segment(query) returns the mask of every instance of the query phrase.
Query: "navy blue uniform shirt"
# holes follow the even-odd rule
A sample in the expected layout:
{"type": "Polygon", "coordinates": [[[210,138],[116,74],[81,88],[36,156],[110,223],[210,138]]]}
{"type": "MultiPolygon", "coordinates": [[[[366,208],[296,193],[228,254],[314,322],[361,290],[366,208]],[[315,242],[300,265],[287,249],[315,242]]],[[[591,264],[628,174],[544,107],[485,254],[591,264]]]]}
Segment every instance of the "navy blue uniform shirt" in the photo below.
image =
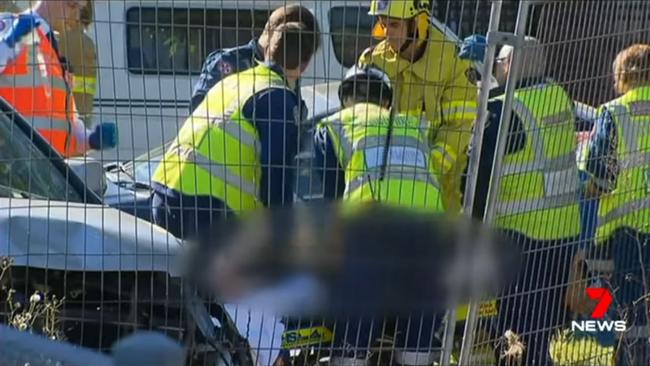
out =
{"type": "Polygon", "coordinates": [[[322,127],[317,127],[314,136],[314,173],[318,175],[321,180],[323,188],[324,199],[330,201],[342,198],[345,191],[345,178],[344,167],[341,166],[337,158],[335,148],[326,128],[322,127]]]}
{"type": "Polygon", "coordinates": [[[210,89],[228,75],[244,71],[255,66],[258,61],[262,61],[264,57],[255,39],[246,44],[238,47],[216,50],[209,54],[204,63],[199,79],[194,87],[190,107],[190,112],[193,112],[203,100],[210,89]]]}
{"type": "Polygon", "coordinates": [[[586,170],[590,180],[602,193],[610,193],[616,188],[617,180],[620,169],[617,153],[617,148],[618,142],[616,126],[612,112],[605,107],[596,121],[589,140],[586,170]]]}

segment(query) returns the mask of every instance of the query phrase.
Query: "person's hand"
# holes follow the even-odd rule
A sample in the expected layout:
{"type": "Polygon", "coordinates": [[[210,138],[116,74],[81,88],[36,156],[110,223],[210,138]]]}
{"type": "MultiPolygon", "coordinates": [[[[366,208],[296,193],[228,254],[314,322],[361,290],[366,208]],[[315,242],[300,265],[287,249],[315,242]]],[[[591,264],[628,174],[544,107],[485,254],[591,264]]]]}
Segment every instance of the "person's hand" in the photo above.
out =
{"type": "Polygon", "coordinates": [[[108,149],[116,147],[118,140],[118,132],[117,127],[115,123],[106,123],[101,123],[95,127],[94,131],[90,135],[88,140],[90,148],[96,150],[108,149]]]}
{"type": "Polygon", "coordinates": [[[468,60],[476,62],[481,62],[484,60],[485,54],[487,47],[487,40],[485,36],[479,35],[473,35],[464,39],[462,44],[461,49],[458,55],[460,59],[468,60]]]}
{"type": "Polygon", "coordinates": [[[9,29],[4,37],[4,42],[11,48],[15,47],[15,45],[21,41],[23,37],[24,37],[30,33],[40,25],[40,18],[32,14],[20,14],[12,20],[8,19],[3,21],[4,25],[9,27],[9,29]]]}

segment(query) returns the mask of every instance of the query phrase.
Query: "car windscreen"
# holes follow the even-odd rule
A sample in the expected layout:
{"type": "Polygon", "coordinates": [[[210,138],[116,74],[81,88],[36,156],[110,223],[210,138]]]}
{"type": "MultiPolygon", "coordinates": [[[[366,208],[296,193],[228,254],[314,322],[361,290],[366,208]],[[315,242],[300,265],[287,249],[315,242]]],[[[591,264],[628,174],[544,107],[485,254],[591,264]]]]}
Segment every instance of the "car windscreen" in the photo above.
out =
{"type": "Polygon", "coordinates": [[[52,159],[59,159],[59,157],[49,157],[36,147],[28,135],[14,123],[12,114],[0,113],[0,197],[32,198],[62,201],[82,202],[82,197],[71,185],[61,171],[53,164],[52,159]]]}
{"type": "Polygon", "coordinates": [[[140,184],[149,185],[151,184],[151,178],[153,174],[162,160],[165,152],[170,143],[168,143],[137,157],[123,166],[125,172],[132,177],[135,182],[140,184]]]}

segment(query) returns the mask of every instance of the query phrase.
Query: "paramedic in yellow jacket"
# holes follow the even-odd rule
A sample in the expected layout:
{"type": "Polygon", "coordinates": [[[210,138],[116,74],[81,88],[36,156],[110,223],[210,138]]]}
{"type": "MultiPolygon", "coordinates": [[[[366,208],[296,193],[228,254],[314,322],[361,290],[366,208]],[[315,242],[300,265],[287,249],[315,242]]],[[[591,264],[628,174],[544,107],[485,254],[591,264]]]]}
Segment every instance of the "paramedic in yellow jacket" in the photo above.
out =
{"type": "Polygon", "coordinates": [[[88,1],[86,6],[81,9],[79,19],[70,19],[65,30],[61,31],[59,42],[61,53],[65,58],[73,78],[73,92],[78,111],[83,120],[89,128],[92,124],[93,103],[96,91],[97,54],[94,40],[87,33],[93,18],[93,8],[92,1],[88,1]]]}
{"type": "Polygon", "coordinates": [[[451,173],[440,177],[445,205],[449,212],[459,212],[461,205],[460,180],[461,174],[467,161],[466,150],[470,140],[472,127],[477,111],[477,88],[469,78],[471,66],[470,62],[459,58],[456,44],[447,39],[444,34],[432,25],[429,18],[431,5],[429,0],[372,0],[369,14],[379,18],[373,30],[373,36],[384,40],[361,55],[359,65],[373,65],[383,70],[391,79],[394,85],[395,105],[399,112],[421,112],[432,125],[434,143],[446,144],[453,149],[458,158],[451,173]]]}

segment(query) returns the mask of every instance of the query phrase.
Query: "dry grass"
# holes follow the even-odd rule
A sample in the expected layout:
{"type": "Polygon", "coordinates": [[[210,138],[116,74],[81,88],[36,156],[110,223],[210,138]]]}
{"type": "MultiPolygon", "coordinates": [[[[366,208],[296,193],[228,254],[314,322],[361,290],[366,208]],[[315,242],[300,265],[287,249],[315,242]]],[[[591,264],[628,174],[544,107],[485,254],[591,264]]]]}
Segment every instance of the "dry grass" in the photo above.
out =
{"type": "Polygon", "coordinates": [[[501,359],[505,360],[506,365],[512,366],[517,365],[522,365],[522,361],[525,350],[525,344],[521,341],[519,336],[511,330],[507,330],[504,335],[503,339],[505,342],[506,350],[500,355],[501,359]]]}
{"type": "Polygon", "coordinates": [[[9,325],[21,331],[34,332],[42,334],[53,340],[61,340],[65,339],[61,327],[59,318],[60,310],[64,302],[65,298],[58,299],[56,295],[36,291],[27,299],[22,301],[16,298],[16,290],[7,287],[3,281],[5,275],[9,274],[13,263],[12,259],[5,257],[0,257],[0,291],[6,292],[6,301],[9,312],[8,321],[9,325]]]}

